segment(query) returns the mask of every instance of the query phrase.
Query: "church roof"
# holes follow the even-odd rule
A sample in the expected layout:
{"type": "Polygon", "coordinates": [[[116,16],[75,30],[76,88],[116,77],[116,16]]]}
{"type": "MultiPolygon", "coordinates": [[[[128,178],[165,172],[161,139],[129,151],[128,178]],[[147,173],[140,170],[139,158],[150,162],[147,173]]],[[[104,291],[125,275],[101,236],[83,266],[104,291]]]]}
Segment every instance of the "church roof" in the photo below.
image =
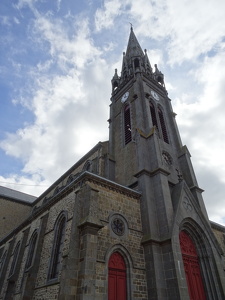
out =
{"type": "Polygon", "coordinates": [[[25,202],[28,204],[33,202],[37,197],[21,192],[14,190],[11,189],[6,187],[0,186],[0,196],[1,198],[5,198],[16,201],[25,202]]]}

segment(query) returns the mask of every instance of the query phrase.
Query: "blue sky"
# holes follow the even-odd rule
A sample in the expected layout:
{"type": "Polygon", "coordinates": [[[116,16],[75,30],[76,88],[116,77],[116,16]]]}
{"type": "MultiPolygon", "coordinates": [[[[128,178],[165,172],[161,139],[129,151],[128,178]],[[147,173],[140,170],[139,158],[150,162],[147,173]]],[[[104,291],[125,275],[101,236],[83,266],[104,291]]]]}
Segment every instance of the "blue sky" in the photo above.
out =
{"type": "Polygon", "coordinates": [[[224,18],[225,4],[224,0],[209,0],[205,1],[167,0],[148,1],[144,0],[85,0],[81,1],[63,0],[1,0],[0,5],[0,99],[1,103],[0,116],[0,185],[12,188],[35,195],[40,194],[85,153],[99,141],[108,140],[108,120],[111,89],[111,80],[115,68],[121,71],[122,54],[126,49],[130,28],[130,21],[133,25],[134,31],[143,49],[147,49],[152,67],[156,63],[165,76],[165,82],[174,110],[177,114],[177,121],[183,143],[187,145],[191,155],[199,186],[205,190],[204,197],[210,219],[225,224],[225,160],[224,156],[225,142],[225,98],[225,71],[223,67],[225,60],[225,25],[224,18]]]}

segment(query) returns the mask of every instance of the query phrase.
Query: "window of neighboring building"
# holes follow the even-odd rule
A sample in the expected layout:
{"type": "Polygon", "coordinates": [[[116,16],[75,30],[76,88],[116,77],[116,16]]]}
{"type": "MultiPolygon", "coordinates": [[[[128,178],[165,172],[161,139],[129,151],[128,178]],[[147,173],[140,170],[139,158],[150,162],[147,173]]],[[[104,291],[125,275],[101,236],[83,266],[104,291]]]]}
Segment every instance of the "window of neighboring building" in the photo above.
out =
{"type": "Polygon", "coordinates": [[[60,269],[62,254],[64,239],[65,235],[66,219],[65,213],[61,213],[61,214],[57,220],[55,225],[54,236],[55,234],[54,239],[52,251],[51,262],[49,272],[49,277],[48,275],[49,280],[58,278],[59,271],[60,269]]]}
{"type": "Polygon", "coordinates": [[[164,118],[162,110],[159,107],[158,109],[158,113],[161,127],[163,139],[165,142],[169,144],[169,141],[166,127],[164,118]]]}
{"type": "Polygon", "coordinates": [[[124,109],[124,133],[125,141],[125,145],[129,143],[129,141],[130,143],[132,139],[131,130],[131,123],[130,110],[130,106],[128,105],[126,105],[124,109]]]}
{"type": "Polygon", "coordinates": [[[14,250],[13,258],[9,274],[9,276],[13,275],[15,271],[16,265],[18,259],[20,246],[20,242],[18,242],[14,250]]]}
{"type": "Polygon", "coordinates": [[[28,254],[27,256],[26,269],[30,268],[33,262],[33,257],[34,259],[36,245],[37,241],[37,237],[38,237],[37,231],[35,231],[32,235],[30,239],[29,246],[28,254]]]}

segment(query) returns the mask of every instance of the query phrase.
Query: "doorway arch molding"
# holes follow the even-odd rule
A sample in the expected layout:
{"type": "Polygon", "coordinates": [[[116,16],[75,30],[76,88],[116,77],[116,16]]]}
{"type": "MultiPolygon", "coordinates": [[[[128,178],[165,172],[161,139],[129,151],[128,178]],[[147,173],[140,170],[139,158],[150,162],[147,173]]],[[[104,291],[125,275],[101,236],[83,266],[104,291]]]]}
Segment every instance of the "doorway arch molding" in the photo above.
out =
{"type": "MultiPolygon", "coordinates": [[[[208,297],[213,300],[220,299],[224,299],[221,298],[222,292],[222,288],[221,283],[219,279],[218,272],[211,243],[214,243],[216,251],[220,251],[221,250],[214,236],[209,236],[208,231],[202,229],[196,221],[190,218],[185,218],[182,222],[179,227],[179,231],[176,236],[176,244],[180,246],[178,246],[180,255],[179,256],[179,260],[181,261],[183,271],[182,274],[183,280],[185,277],[184,268],[180,245],[179,240],[179,234],[182,230],[190,237],[194,244],[198,255],[199,263],[205,291],[208,297]]],[[[187,289],[187,284],[185,279],[185,284],[187,289]]],[[[208,223],[207,224],[206,228],[207,230],[208,223]]]]}
{"type": "Polygon", "coordinates": [[[132,278],[133,280],[132,272],[133,266],[134,268],[133,260],[128,250],[121,244],[116,244],[109,248],[105,254],[105,272],[107,275],[107,283],[108,281],[108,266],[109,260],[112,254],[116,252],[118,252],[123,258],[126,266],[126,270],[127,274],[126,273],[127,283],[127,299],[133,299],[132,296],[132,278]]]}

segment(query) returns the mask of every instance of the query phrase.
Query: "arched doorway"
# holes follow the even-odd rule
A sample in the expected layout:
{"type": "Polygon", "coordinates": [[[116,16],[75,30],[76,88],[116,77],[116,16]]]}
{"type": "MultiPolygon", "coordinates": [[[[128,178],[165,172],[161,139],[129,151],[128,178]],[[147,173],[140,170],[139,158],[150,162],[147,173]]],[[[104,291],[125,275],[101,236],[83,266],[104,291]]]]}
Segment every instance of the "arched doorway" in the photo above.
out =
{"type": "Polygon", "coordinates": [[[126,271],[126,267],[125,262],[122,256],[119,252],[114,252],[111,256],[109,260],[108,267],[108,300],[126,300],[127,298],[127,284],[126,271]]]}
{"type": "Polygon", "coordinates": [[[186,276],[187,283],[189,292],[190,300],[206,300],[205,292],[203,284],[203,280],[201,274],[201,273],[198,256],[195,245],[192,240],[186,232],[182,231],[181,230],[179,237],[180,241],[180,245],[182,253],[183,262],[186,276]]]}

